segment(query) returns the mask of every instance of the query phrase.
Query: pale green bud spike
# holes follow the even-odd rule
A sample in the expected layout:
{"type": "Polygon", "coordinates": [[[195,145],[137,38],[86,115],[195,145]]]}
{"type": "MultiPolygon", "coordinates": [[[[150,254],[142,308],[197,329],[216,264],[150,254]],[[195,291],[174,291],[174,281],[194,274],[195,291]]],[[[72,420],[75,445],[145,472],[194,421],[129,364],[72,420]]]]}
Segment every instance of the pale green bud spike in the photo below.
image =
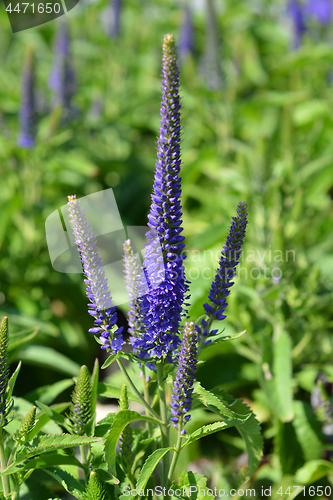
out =
{"type": "Polygon", "coordinates": [[[27,435],[31,432],[35,425],[36,415],[36,406],[33,406],[29,411],[22,422],[21,423],[18,433],[18,440],[24,439],[27,435]]]}
{"type": "Polygon", "coordinates": [[[4,316],[0,324],[0,426],[4,426],[7,422],[6,417],[5,419],[7,408],[6,394],[8,382],[7,350],[8,344],[8,317],[4,316]]]}
{"type": "Polygon", "coordinates": [[[83,429],[84,427],[92,417],[91,408],[92,393],[91,392],[91,379],[89,371],[87,367],[83,365],[80,370],[75,388],[72,397],[72,405],[71,410],[70,417],[73,423],[73,429],[76,434],[83,434],[83,429]]]}
{"type": "MultiPolygon", "coordinates": [[[[127,425],[121,435],[119,439],[119,453],[125,464],[126,469],[129,467],[132,448],[132,433],[131,426],[127,425]]],[[[127,388],[126,383],[122,387],[119,400],[119,404],[120,410],[128,410],[129,406],[127,388]]]]}
{"type": "Polygon", "coordinates": [[[105,488],[105,487],[103,483],[95,472],[91,472],[88,483],[86,492],[87,494],[87,500],[109,500],[109,495],[105,488]]]}
{"type": "Polygon", "coordinates": [[[119,402],[119,406],[121,410],[128,410],[129,408],[128,397],[127,388],[126,384],[123,384],[120,395],[119,402]]]}

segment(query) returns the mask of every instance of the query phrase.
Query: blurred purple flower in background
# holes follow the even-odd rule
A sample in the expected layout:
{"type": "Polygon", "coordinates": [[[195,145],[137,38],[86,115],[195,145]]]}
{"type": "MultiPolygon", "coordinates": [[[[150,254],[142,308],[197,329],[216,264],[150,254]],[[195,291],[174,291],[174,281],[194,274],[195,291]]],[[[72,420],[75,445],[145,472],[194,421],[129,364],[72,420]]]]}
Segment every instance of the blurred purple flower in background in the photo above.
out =
{"type": "Polygon", "coordinates": [[[194,29],[192,19],[192,14],[189,5],[186,5],[183,10],[183,16],[182,23],[180,29],[178,49],[178,53],[181,60],[187,57],[188,55],[193,53],[194,49],[194,29]]]}
{"type": "Polygon", "coordinates": [[[292,21],[294,38],[293,41],[293,46],[295,49],[299,48],[302,42],[302,37],[306,30],[304,6],[297,0],[289,0],[288,8],[287,10],[290,17],[292,21]]]}
{"type": "Polygon", "coordinates": [[[33,148],[35,144],[36,130],[36,117],[35,94],[35,83],[34,60],[33,50],[32,47],[28,47],[25,57],[22,78],[21,99],[19,117],[19,122],[20,126],[17,144],[20,148],[29,149],[33,148]]]}
{"type": "Polygon", "coordinates": [[[54,105],[61,105],[64,112],[64,118],[72,117],[75,112],[72,106],[71,101],[76,87],[75,76],[71,61],[70,46],[69,36],[67,24],[61,20],[58,25],[54,43],[54,57],[52,66],[49,77],[49,87],[54,95],[54,105]]]}
{"type": "Polygon", "coordinates": [[[331,21],[332,17],[332,0],[309,0],[305,6],[304,11],[307,16],[314,19],[324,26],[329,25],[331,21]]]}
{"type": "Polygon", "coordinates": [[[200,66],[200,73],[206,81],[207,89],[213,91],[223,88],[224,84],[223,76],[221,66],[222,58],[220,52],[221,49],[220,44],[219,29],[216,21],[217,17],[213,0],[206,0],[206,19],[205,42],[205,47],[200,66]]]}
{"type": "Polygon", "coordinates": [[[119,37],[120,31],[120,18],[121,12],[122,0],[109,0],[109,4],[104,11],[101,17],[101,22],[105,31],[106,35],[116,39],[119,37]]]}

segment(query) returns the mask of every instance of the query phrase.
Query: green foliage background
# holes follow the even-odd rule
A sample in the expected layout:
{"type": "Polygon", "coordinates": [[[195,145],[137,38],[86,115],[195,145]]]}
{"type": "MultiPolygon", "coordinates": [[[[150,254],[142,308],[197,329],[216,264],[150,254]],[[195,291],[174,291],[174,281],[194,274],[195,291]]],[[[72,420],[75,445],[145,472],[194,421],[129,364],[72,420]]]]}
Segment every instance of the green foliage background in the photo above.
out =
{"type": "MultiPolygon", "coordinates": [[[[241,338],[205,349],[197,375],[205,389],[222,388],[246,400],[261,421],[265,443],[263,463],[251,480],[257,489],[272,486],[272,498],[294,498],[277,494],[280,485],[333,485],[333,468],[322,426],[329,423],[327,415],[312,409],[309,396],[319,388],[315,381],[320,371],[333,383],[332,351],[333,219],[333,88],[332,84],[333,46],[329,43],[331,28],[325,32],[314,25],[298,51],[291,50],[291,31],[283,1],[226,0],[217,4],[218,57],[210,64],[222,84],[215,90],[208,90],[206,78],[209,47],[205,30],[207,15],[203,2],[194,2],[195,52],[181,62],[183,116],[183,190],[184,224],[188,255],[186,265],[192,293],[190,315],[194,320],[203,314],[202,304],[207,295],[220,250],[239,200],[249,204],[249,227],[240,274],[236,277],[223,327],[227,336],[246,330],[241,338]],[[272,269],[281,268],[281,279],[272,279],[272,269]]],[[[21,396],[41,385],[56,382],[64,376],[77,376],[80,364],[91,366],[100,349],[87,332],[90,324],[81,276],[60,274],[52,269],[45,240],[45,218],[66,203],[66,196],[75,193],[79,197],[112,187],[124,225],[144,225],[149,207],[155,161],[155,144],[159,120],[161,40],[165,32],[179,33],[183,15],[180,3],[173,0],[124,0],[121,16],[121,33],[119,39],[108,38],[101,25],[107,5],[105,1],[82,2],[67,15],[72,41],[72,55],[78,86],[73,102],[81,115],[65,127],[59,121],[61,110],[50,108],[51,96],[47,86],[56,21],[12,35],[3,5],[0,11],[0,312],[9,316],[12,332],[39,327],[38,334],[23,349],[11,351],[11,362],[22,358],[25,381],[18,386],[21,396]],[[40,112],[36,147],[31,152],[17,148],[20,77],[26,45],[34,45],[37,71],[37,94],[40,112]]],[[[207,474],[210,484],[228,489],[239,481],[239,471],[244,461],[243,444],[232,429],[191,448],[191,455],[183,456],[182,466],[207,474]]]]}

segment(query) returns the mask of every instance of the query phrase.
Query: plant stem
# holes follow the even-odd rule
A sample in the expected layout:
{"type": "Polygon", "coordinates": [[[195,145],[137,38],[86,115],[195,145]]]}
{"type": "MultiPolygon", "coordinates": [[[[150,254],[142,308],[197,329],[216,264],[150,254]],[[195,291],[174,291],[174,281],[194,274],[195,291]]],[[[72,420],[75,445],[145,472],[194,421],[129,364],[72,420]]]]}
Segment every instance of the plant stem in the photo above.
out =
{"type": "Polygon", "coordinates": [[[171,482],[175,467],[181,450],[181,424],[178,424],[178,435],[176,447],[172,460],[168,476],[168,481],[171,482]]]}
{"type": "Polygon", "coordinates": [[[80,449],[82,459],[83,469],[84,467],[85,480],[87,484],[89,477],[89,469],[88,464],[86,450],[86,446],[81,444],[80,449]]]}
{"type": "MultiPolygon", "coordinates": [[[[159,396],[160,408],[160,412],[162,420],[161,429],[162,445],[163,449],[169,447],[168,416],[167,407],[166,403],[165,390],[163,380],[163,372],[164,366],[162,361],[156,364],[157,370],[157,376],[159,396]]],[[[163,486],[168,489],[168,480],[169,458],[168,453],[162,458],[163,478],[163,486]]],[[[165,499],[169,499],[168,495],[166,495],[165,499]]]]}
{"type": "MultiPolygon", "coordinates": [[[[143,364],[142,369],[142,377],[144,393],[144,398],[150,407],[150,400],[148,386],[146,379],[145,367],[143,364]]],[[[148,433],[149,437],[152,436],[153,430],[152,424],[151,422],[147,422],[148,429],[148,433]]],[[[146,414],[148,416],[149,416],[149,412],[147,408],[145,408],[146,414]]]]}
{"type": "MultiPolygon", "coordinates": [[[[5,470],[7,465],[6,457],[5,452],[3,441],[3,429],[0,429],[0,453],[1,471],[5,470]]],[[[6,476],[2,476],[3,493],[6,496],[10,493],[8,476],[4,475],[6,476]]]]}
{"type": "Polygon", "coordinates": [[[154,418],[160,422],[160,418],[157,414],[150,406],[141,395],[139,391],[137,389],[120,359],[117,359],[117,361],[118,365],[122,372],[125,376],[134,393],[135,393],[141,403],[149,412],[154,418]]]}

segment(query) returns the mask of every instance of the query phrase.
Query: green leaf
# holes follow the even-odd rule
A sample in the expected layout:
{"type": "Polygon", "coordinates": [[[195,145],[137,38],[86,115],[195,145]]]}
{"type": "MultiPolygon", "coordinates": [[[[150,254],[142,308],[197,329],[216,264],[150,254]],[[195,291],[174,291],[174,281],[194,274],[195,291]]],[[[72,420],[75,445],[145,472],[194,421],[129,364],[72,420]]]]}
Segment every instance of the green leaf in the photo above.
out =
{"type": "MultiPolygon", "coordinates": [[[[235,405],[236,401],[232,399],[226,400],[227,394],[223,391],[219,391],[221,394],[215,394],[203,388],[199,382],[195,382],[193,394],[194,396],[194,404],[198,399],[204,406],[204,407],[219,415],[220,417],[231,425],[235,425],[245,421],[251,414],[251,410],[247,406],[242,404],[238,405],[238,412],[235,405]],[[229,404],[233,404],[233,409],[230,408],[229,404]]],[[[195,403],[192,407],[195,408],[195,403]]]]}
{"type": "Polygon", "coordinates": [[[78,436],[74,436],[67,434],[63,434],[61,435],[53,435],[39,436],[34,439],[31,443],[27,443],[22,449],[22,453],[24,453],[25,458],[27,458],[47,452],[59,449],[64,449],[70,447],[74,447],[82,445],[88,445],[94,442],[100,441],[102,439],[97,437],[78,436]]]}
{"type": "Polygon", "coordinates": [[[182,494],[180,498],[187,500],[204,500],[208,497],[209,498],[206,484],[208,479],[202,475],[195,472],[189,471],[190,472],[184,471],[179,477],[179,486],[177,483],[173,483],[173,490],[181,488],[181,493],[185,492],[185,495],[182,494]]]}
{"type": "Polygon", "coordinates": [[[64,391],[70,387],[74,385],[73,379],[63,379],[51,385],[42,386],[33,391],[29,392],[25,397],[28,401],[34,402],[37,400],[46,405],[51,404],[54,399],[64,391]]]}
{"type": "MultiPolygon", "coordinates": [[[[101,382],[103,383],[98,383],[98,394],[101,396],[111,399],[119,399],[121,390],[119,387],[108,384],[101,382]]],[[[128,389],[128,398],[133,401],[140,402],[136,395],[135,395],[131,392],[128,389]]]]}
{"type": "Polygon", "coordinates": [[[263,346],[262,363],[261,382],[272,411],[275,414],[284,422],[291,421],[293,417],[293,410],[292,403],[293,399],[292,384],[292,350],[291,341],[288,333],[281,328],[277,327],[272,339],[271,335],[263,336],[263,346]]]}
{"type": "Polygon", "coordinates": [[[62,426],[69,432],[72,430],[67,419],[67,418],[55,411],[51,408],[38,401],[36,401],[37,406],[42,410],[43,410],[46,415],[52,420],[53,420],[62,426]]]}
{"type": "Polygon", "coordinates": [[[8,342],[9,340],[7,352],[9,353],[15,349],[29,343],[37,334],[39,332],[39,328],[36,328],[31,332],[31,328],[24,331],[15,334],[11,334],[9,337],[8,342]]]}
{"type": "Polygon", "coordinates": [[[17,368],[15,370],[9,380],[7,388],[7,400],[9,401],[11,399],[15,385],[16,380],[18,375],[20,371],[21,365],[21,360],[18,364],[17,368]]]}
{"type": "Polygon", "coordinates": [[[306,462],[303,467],[299,468],[295,475],[295,479],[300,483],[304,485],[311,484],[328,475],[333,473],[333,463],[325,460],[319,459],[321,460],[314,460],[306,462]]]}
{"type": "Polygon", "coordinates": [[[220,422],[216,422],[201,427],[188,436],[188,437],[187,441],[183,444],[181,449],[185,448],[188,445],[201,438],[214,433],[230,427],[234,424],[229,425],[225,422],[221,421],[220,422]]]}
{"type": "MultiPolygon", "coordinates": [[[[33,430],[31,431],[27,437],[28,440],[32,440],[38,433],[51,419],[51,417],[45,413],[43,413],[38,416],[38,419],[33,430]]],[[[48,408],[57,413],[61,413],[69,407],[70,403],[60,403],[62,404],[60,404],[52,405],[52,407],[48,408]]]]}
{"type": "Polygon", "coordinates": [[[261,432],[261,427],[254,414],[251,414],[250,418],[243,423],[236,426],[237,429],[243,438],[245,442],[248,458],[248,471],[247,476],[245,480],[248,480],[257,469],[259,465],[263,455],[263,438],[261,432]]]}
{"type": "Polygon", "coordinates": [[[36,365],[50,369],[53,369],[58,372],[64,373],[71,376],[76,376],[80,369],[79,365],[66,356],[49,347],[33,345],[29,345],[23,350],[19,352],[20,359],[28,364],[36,365]]]}
{"type": "Polygon", "coordinates": [[[320,458],[322,454],[322,448],[324,440],[321,430],[322,425],[316,417],[310,405],[302,401],[294,401],[294,417],[293,424],[298,441],[302,449],[306,461],[314,460],[320,458]]]}
{"type": "Polygon", "coordinates": [[[126,426],[131,422],[137,420],[149,421],[158,424],[158,421],[150,417],[144,416],[134,411],[128,410],[122,410],[117,413],[116,417],[113,422],[112,426],[105,440],[105,456],[110,472],[113,473],[115,466],[116,447],[120,436],[126,426]]]}
{"type": "Polygon", "coordinates": [[[102,366],[101,369],[104,369],[110,366],[114,361],[120,357],[118,353],[117,354],[113,354],[109,356],[102,366]]]}
{"type": "Polygon", "coordinates": [[[45,472],[55,479],[58,483],[62,485],[65,490],[79,500],[84,500],[84,488],[80,482],[75,479],[72,475],[65,471],[57,467],[51,467],[43,469],[45,472]]]}
{"type": "Polygon", "coordinates": [[[147,459],[144,464],[140,472],[137,482],[136,486],[136,490],[144,489],[153,472],[160,461],[166,453],[174,449],[169,447],[167,448],[163,448],[155,450],[147,459]]]}
{"type": "Polygon", "coordinates": [[[95,415],[97,398],[98,390],[99,367],[99,362],[97,358],[96,357],[95,361],[91,378],[91,392],[92,390],[91,397],[92,404],[91,411],[92,415],[95,415]]]}
{"type": "Polygon", "coordinates": [[[236,334],[237,335],[226,335],[222,334],[225,332],[222,332],[213,336],[211,341],[208,346],[209,348],[210,346],[219,344],[223,342],[230,341],[234,340],[242,336],[246,333],[246,330],[245,330],[241,332],[236,334]]]}
{"type": "Polygon", "coordinates": [[[70,465],[82,468],[82,464],[79,460],[72,456],[56,453],[58,454],[46,454],[39,457],[34,458],[30,459],[26,459],[22,462],[15,462],[5,469],[2,475],[9,475],[21,471],[40,468],[43,468],[51,466],[70,465]],[[26,461],[28,463],[23,463],[26,461]]]}

